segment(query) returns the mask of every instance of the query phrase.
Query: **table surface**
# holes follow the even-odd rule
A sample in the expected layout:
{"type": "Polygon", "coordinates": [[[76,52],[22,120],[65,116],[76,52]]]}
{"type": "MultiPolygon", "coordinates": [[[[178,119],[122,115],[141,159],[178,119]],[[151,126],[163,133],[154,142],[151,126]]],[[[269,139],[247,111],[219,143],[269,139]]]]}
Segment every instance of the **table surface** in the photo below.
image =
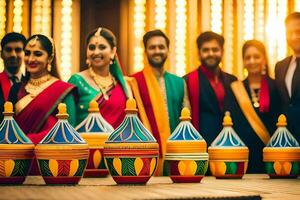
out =
{"type": "Polygon", "coordinates": [[[93,199],[176,199],[191,199],[212,198],[230,197],[253,196],[259,195],[264,199],[281,199],[285,200],[290,199],[300,199],[300,179],[269,179],[267,175],[263,174],[247,174],[241,179],[216,179],[211,176],[207,176],[202,179],[201,183],[180,183],[174,184],[169,177],[152,177],[146,185],[117,185],[110,176],[105,178],[83,178],[78,185],[51,186],[45,185],[41,176],[32,176],[28,177],[23,185],[13,186],[0,186],[0,199],[19,199],[68,199],[72,200],[93,199]]]}

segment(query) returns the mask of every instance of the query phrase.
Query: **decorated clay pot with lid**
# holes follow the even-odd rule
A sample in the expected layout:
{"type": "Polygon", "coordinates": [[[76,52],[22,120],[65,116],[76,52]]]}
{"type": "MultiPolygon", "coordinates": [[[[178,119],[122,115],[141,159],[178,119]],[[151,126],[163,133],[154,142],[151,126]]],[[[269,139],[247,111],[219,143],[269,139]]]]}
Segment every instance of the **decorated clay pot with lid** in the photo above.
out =
{"type": "Polygon", "coordinates": [[[79,133],[69,124],[67,120],[68,116],[66,109],[66,105],[61,102],[58,106],[59,113],[55,116],[59,119],[56,124],[36,147],[35,152],[40,172],[44,179],[47,184],[77,184],[80,180],[83,175],[84,171],[86,167],[89,153],[88,145],[81,137],[79,133]]]}
{"type": "Polygon", "coordinates": [[[107,139],[111,133],[114,129],[102,116],[99,111],[98,104],[95,100],[90,102],[89,109],[89,113],[87,117],[75,128],[80,134],[83,139],[88,143],[89,147],[89,157],[87,167],[84,173],[84,177],[103,177],[108,176],[109,172],[105,165],[103,154],[104,144],[107,139]]]}
{"type": "Polygon", "coordinates": [[[16,122],[13,117],[13,106],[11,102],[6,102],[4,105],[4,118],[0,126],[0,184],[22,184],[25,180],[32,162],[34,155],[34,144],[30,140],[24,133],[20,128],[16,122]]]}
{"type": "Polygon", "coordinates": [[[190,112],[188,108],[183,108],[182,110],[180,119],[181,121],[173,132],[170,136],[167,141],[166,155],[165,159],[167,160],[169,166],[170,172],[170,177],[173,182],[200,182],[204,176],[207,170],[208,164],[208,160],[207,145],[204,139],[199,133],[193,126],[190,121],[191,121],[190,112]]]}
{"type": "Polygon", "coordinates": [[[263,160],[265,164],[267,174],[272,178],[296,178],[299,176],[300,164],[300,149],[299,144],[293,136],[286,127],[287,125],[287,121],[285,115],[280,115],[278,119],[278,123],[276,124],[278,128],[277,129],[266,146],[263,150],[263,160]]]}
{"type": "Polygon", "coordinates": [[[223,121],[223,128],[220,133],[212,143],[208,150],[210,160],[209,161],[210,170],[213,176],[217,178],[242,178],[246,172],[248,164],[249,151],[247,147],[237,134],[232,127],[233,123],[229,112],[226,112],[223,121]]]}
{"type": "Polygon", "coordinates": [[[107,166],[113,179],[119,184],[145,184],[153,174],[156,168],[159,154],[158,148],[159,148],[158,144],[152,135],[142,124],[137,115],[136,103],[134,99],[129,99],[126,103],[126,110],[125,108],[126,115],[119,127],[114,130],[105,143],[104,150],[104,155],[107,166]]]}

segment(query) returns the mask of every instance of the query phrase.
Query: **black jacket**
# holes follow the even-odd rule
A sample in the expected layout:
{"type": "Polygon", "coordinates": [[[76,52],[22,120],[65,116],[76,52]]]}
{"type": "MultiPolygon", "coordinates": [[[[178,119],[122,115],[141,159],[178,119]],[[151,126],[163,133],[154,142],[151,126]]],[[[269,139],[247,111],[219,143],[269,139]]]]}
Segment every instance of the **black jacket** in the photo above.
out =
{"type": "MultiPolygon", "coordinates": [[[[246,117],[244,115],[241,109],[238,105],[234,105],[236,106],[232,108],[232,114],[234,117],[234,128],[237,133],[241,139],[249,149],[249,161],[248,166],[247,173],[265,173],[265,169],[263,161],[263,148],[266,146],[252,128],[246,117]]],[[[272,135],[276,129],[276,124],[279,113],[279,99],[278,92],[275,85],[275,81],[268,77],[267,78],[268,85],[269,91],[270,103],[269,108],[269,112],[261,113],[258,108],[254,108],[257,114],[267,129],[270,135],[272,135]]],[[[246,78],[243,83],[250,99],[251,99],[251,94],[248,80],[246,78]]]]}
{"type": "Polygon", "coordinates": [[[290,56],[277,63],[275,67],[275,81],[277,89],[278,89],[281,102],[281,112],[285,114],[287,118],[288,124],[288,128],[297,140],[299,143],[300,139],[300,87],[300,74],[297,74],[298,78],[299,77],[296,81],[292,86],[292,93],[291,97],[289,97],[285,81],[285,79],[289,65],[292,59],[292,56],[290,56]]]}
{"type": "MultiPolygon", "coordinates": [[[[225,92],[224,103],[224,109],[222,110],[220,109],[216,95],[214,91],[209,82],[208,78],[201,72],[200,68],[198,68],[198,72],[199,82],[200,88],[192,88],[200,91],[199,102],[200,106],[199,107],[200,112],[199,113],[199,131],[209,146],[212,142],[217,136],[223,128],[222,124],[225,111],[229,111],[232,107],[232,102],[234,99],[230,84],[238,79],[235,76],[221,71],[220,76],[221,81],[222,81],[225,92]]],[[[184,77],[187,82],[189,73],[184,77]]]]}

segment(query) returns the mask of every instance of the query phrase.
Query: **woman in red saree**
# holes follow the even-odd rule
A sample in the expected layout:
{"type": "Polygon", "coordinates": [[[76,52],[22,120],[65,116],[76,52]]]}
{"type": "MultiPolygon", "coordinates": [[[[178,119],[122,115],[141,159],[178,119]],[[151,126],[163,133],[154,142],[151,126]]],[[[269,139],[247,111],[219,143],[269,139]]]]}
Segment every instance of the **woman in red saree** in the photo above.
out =
{"type": "Polygon", "coordinates": [[[99,27],[90,33],[87,38],[87,48],[86,52],[88,69],[76,74],[72,75],[68,82],[77,86],[79,95],[79,101],[74,110],[76,110],[76,124],[78,124],[85,119],[88,114],[89,103],[94,99],[98,102],[101,114],[114,128],[118,127],[125,117],[125,113],[124,111],[127,98],[133,97],[136,99],[140,117],[145,126],[149,128],[149,123],[144,110],[138,91],[137,85],[134,78],[124,77],[121,70],[119,62],[116,55],[116,39],[113,33],[108,29],[99,27]]]}
{"type": "MultiPolygon", "coordinates": [[[[15,106],[16,112],[15,119],[24,132],[32,141],[35,144],[39,143],[46,135],[56,122],[57,105],[62,102],[64,102],[71,107],[75,105],[74,97],[75,91],[75,86],[60,80],[56,65],[54,44],[52,40],[46,36],[38,34],[32,36],[26,41],[24,62],[26,67],[26,80],[22,86],[18,94],[18,100],[15,106]]],[[[69,112],[70,117],[69,120],[71,124],[74,124],[74,114],[69,112]]],[[[36,163],[34,163],[32,170],[35,175],[37,171],[36,163]]]]}

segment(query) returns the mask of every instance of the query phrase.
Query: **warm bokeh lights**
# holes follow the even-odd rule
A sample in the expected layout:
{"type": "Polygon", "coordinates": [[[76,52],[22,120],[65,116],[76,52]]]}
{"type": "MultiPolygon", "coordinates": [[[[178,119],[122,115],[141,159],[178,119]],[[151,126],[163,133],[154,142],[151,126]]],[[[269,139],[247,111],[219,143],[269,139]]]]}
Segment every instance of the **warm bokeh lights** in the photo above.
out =
{"type": "Polygon", "coordinates": [[[51,0],[35,0],[33,3],[33,13],[34,11],[33,20],[33,24],[32,22],[33,30],[33,34],[42,34],[46,35],[51,36],[51,0]]]}
{"type": "Polygon", "coordinates": [[[133,65],[134,67],[134,71],[138,71],[144,67],[144,59],[143,54],[144,52],[142,44],[142,38],[145,32],[146,21],[145,23],[146,17],[145,13],[146,9],[145,7],[146,3],[146,0],[134,0],[134,24],[133,22],[134,38],[134,61],[133,65]]]}
{"type": "Polygon", "coordinates": [[[223,31],[222,30],[223,27],[222,26],[223,11],[222,7],[223,1],[221,0],[211,0],[211,5],[210,9],[211,15],[211,30],[217,33],[222,34],[223,31]]]}
{"type": "Polygon", "coordinates": [[[62,3],[62,8],[61,12],[62,16],[61,21],[61,31],[62,29],[61,36],[61,47],[60,51],[61,59],[60,69],[63,80],[67,81],[71,75],[72,59],[72,8],[72,0],[63,0],[62,3]]]}
{"type": "MultiPolygon", "coordinates": [[[[0,0],[0,39],[1,41],[4,35],[5,35],[5,31],[6,17],[6,0],[0,0]]],[[[3,61],[0,57],[0,71],[4,70],[3,69],[3,61]]]]}
{"type": "MultiPolygon", "coordinates": [[[[270,71],[273,77],[275,63],[289,54],[286,42],[284,20],[287,15],[294,11],[300,11],[300,0],[132,0],[128,0],[126,8],[128,12],[128,18],[120,27],[127,27],[126,36],[118,39],[118,43],[130,51],[130,53],[119,52],[123,60],[126,55],[126,61],[122,64],[129,67],[128,71],[133,72],[141,70],[144,66],[145,59],[142,38],[146,31],[154,28],[161,29],[170,37],[170,51],[169,58],[166,63],[166,69],[181,76],[198,66],[198,55],[195,39],[197,35],[203,31],[211,30],[221,34],[225,37],[224,54],[221,66],[226,72],[233,73],[241,79],[244,78],[241,48],[245,40],[257,39],[263,42],[267,49],[270,71]],[[192,25],[195,20],[195,29],[192,25]]],[[[23,33],[27,37],[33,34],[40,33],[50,36],[56,40],[60,71],[64,80],[68,79],[74,70],[74,58],[79,64],[80,58],[74,54],[74,40],[81,41],[80,34],[74,34],[76,30],[80,32],[80,26],[73,27],[76,20],[72,17],[75,12],[80,24],[80,0],[16,0],[12,1],[0,0],[0,40],[8,32],[14,31],[23,33]]],[[[3,63],[0,58],[0,72],[3,68],[3,63]]]]}
{"type": "Polygon", "coordinates": [[[182,76],[185,74],[186,64],[186,36],[187,18],[186,11],[187,1],[185,0],[177,0],[176,3],[176,21],[175,40],[175,61],[176,59],[175,66],[175,70],[176,74],[182,76]]]}
{"type": "Polygon", "coordinates": [[[248,40],[253,38],[254,36],[254,1],[252,0],[245,0],[244,3],[244,34],[243,36],[244,40],[248,40]]]}
{"type": "Polygon", "coordinates": [[[267,3],[268,3],[267,10],[267,20],[265,28],[266,38],[265,42],[267,49],[269,57],[269,63],[271,75],[273,75],[274,67],[275,63],[279,60],[283,59],[286,55],[287,51],[285,33],[284,19],[287,14],[287,1],[285,0],[268,0],[267,3]],[[276,9],[279,8],[281,9],[276,9]]]}
{"type": "Polygon", "coordinates": [[[159,29],[163,31],[167,30],[166,29],[166,21],[167,17],[166,13],[167,9],[166,7],[167,1],[165,0],[155,0],[155,28],[159,29]]]}
{"type": "Polygon", "coordinates": [[[23,1],[21,0],[15,0],[13,4],[14,4],[13,13],[14,13],[13,20],[13,31],[17,32],[21,32],[22,30],[22,15],[23,11],[22,9],[23,5],[23,1]]]}
{"type": "Polygon", "coordinates": [[[224,32],[223,34],[226,39],[226,41],[224,45],[224,63],[223,67],[226,72],[231,73],[232,73],[233,69],[232,70],[233,62],[233,46],[234,40],[233,35],[234,37],[234,29],[233,24],[234,26],[233,5],[233,0],[227,0],[224,4],[224,28],[224,32]]]}

